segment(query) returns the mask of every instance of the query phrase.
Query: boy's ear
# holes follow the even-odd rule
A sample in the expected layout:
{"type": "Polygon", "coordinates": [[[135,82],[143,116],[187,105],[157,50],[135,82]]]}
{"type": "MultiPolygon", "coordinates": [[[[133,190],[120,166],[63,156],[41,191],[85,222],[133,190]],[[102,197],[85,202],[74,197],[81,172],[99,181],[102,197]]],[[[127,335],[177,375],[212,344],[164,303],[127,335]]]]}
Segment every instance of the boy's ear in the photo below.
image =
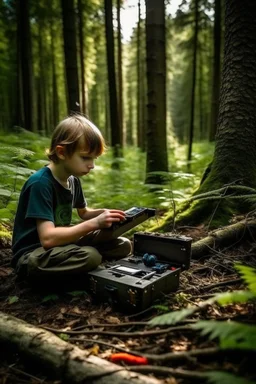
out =
{"type": "Polygon", "coordinates": [[[66,155],[65,151],[65,147],[61,145],[57,145],[56,148],[56,154],[59,159],[64,160],[66,155]]]}

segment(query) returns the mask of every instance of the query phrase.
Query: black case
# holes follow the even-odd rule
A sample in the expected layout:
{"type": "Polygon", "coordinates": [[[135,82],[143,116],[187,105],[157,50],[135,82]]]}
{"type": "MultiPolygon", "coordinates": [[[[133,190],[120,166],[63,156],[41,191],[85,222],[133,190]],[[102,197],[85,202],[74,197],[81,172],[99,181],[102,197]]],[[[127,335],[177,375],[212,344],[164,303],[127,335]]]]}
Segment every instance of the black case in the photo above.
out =
{"type": "Polygon", "coordinates": [[[89,289],[94,298],[99,301],[108,302],[116,308],[126,312],[141,311],[152,305],[155,300],[166,294],[177,290],[179,286],[179,279],[181,271],[189,268],[191,253],[191,245],[192,239],[184,236],[167,236],[162,234],[138,232],[134,234],[134,254],[104,267],[101,266],[89,273],[89,289]],[[153,267],[146,266],[143,261],[143,255],[147,253],[156,256],[158,262],[165,266],[166,270],[160,273],[156,272],[153,267]]]}

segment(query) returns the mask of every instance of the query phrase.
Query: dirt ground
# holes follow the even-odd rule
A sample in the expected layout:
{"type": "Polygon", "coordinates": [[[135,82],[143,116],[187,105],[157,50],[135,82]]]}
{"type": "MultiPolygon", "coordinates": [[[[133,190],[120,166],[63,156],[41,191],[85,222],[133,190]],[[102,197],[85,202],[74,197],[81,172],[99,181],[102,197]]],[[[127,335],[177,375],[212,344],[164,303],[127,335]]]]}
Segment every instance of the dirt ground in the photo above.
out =
{"type": "MultiPolygon", "coordinates": [[[[157,367],[162,367],[163,371],[159,373],[157,369],[149,373],[169,384],[182,383],[190,383],[194,381],[193,372],[203,372],[211,370],[223,370],[256,381],[255,364],[255,355],[242,355],[238,352],[231,354],[205,354],[194,357],[186,356],[179,360],[162,360],[158,357],[171,352],[186,352],[194,350],[214,348],[218,345],[215,340],[211,341],[188,328],[174,333],[163,333],[157,336],[150,332],[146,322],[158,314],[183,308],[192,305],[197,305],[217,293],[245,288],[244,284],[234,267],[234,262],[242,262],[252,266],[256,266],[256,247],[250,243],[244,243],[239,246],[229,248],[220,252],[215,251],[198,261],[191,261],[190,269],[181,273],[179,288],[177,292],[163,296],[160,302],[143,312],[126,315],[111,308],[107,303],[95,304],[90,295],[84,290],[65,292],[37,292],[24,282],[17,282],[14,273],[10,266],[11,251],[8,247],[0,250],[0,311],[14,316],[36,326],[48,329],[70,343],[74,343],[92,354],[104,359],[108,359],[112,353],[127,351],[141,356],[149,354],[155,356],[150,365],[157,367]],[[186,378],[168,373],[170,367],[192,374],[186,378]],[[149,331],[142,338],[138,333],[139,331],[149,331]],[[79,330],[79,334],[68,334],[70,330],[79,330]]],[[[41,383],[49,384],[54,383],[61,383],[39,368],[35,369],[23,361],[22,356],[0,349],[0,384],[41,383]]],[[[185,326],[199,318],[219,320],[228,319],[244,322],[250,324],[255,323],[255,305],[247,303],[243,305],[238,304],[221,307],[217,305],[206,307],[181,324],[185,326]]],[[[191,236],[194,241],[205,236],[206,232],[202,226],[197,228],[183,228],[183,234],[191,236]]]]}

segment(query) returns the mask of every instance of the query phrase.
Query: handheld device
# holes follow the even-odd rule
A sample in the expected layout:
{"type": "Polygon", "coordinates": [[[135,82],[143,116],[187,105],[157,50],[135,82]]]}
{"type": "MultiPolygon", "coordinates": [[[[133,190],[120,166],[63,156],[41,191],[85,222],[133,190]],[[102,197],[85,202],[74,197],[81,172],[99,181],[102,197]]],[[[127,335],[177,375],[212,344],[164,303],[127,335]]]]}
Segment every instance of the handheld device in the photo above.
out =
{"type": "Polygon", "coordinates": [[[135,206],[125,211],[126,217],[124,221],[118,223],[114,223],[110,228],[106,229],[108,231],[112,231],[113,233],[113,237],[118,237],[124,233],[140,224],[156,214],[156,210],[151,208],[139,207],[135,206]]]}

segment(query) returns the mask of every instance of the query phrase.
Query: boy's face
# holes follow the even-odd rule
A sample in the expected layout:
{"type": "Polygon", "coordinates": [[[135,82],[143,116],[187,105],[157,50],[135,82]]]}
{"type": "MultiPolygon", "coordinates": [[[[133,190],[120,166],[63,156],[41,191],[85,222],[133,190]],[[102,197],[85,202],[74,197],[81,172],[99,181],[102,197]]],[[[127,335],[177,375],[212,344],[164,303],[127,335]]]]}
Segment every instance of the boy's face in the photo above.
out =
{"type": "Polygon", "coordinates": [[[93,169],[95,165],[94,163],[98,156],[94,153],[88,153],[88,151],[85,147],[82,142],[78,142],[77,148],[75,152],[70,156],[66,155],[64,160],[63,161],[63,165],[67,174],[69,175],[73,175],[79,177],[86,175],[93,169]]]}

